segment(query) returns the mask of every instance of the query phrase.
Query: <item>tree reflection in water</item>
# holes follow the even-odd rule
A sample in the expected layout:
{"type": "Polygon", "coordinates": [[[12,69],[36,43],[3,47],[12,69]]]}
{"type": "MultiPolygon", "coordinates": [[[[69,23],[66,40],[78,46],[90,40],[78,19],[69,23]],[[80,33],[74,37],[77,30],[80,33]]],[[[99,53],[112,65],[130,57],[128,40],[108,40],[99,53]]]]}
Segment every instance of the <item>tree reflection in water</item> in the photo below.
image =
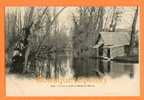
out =
{"type": "Polygon", "coordinates": [[[115,78],[119,77],[123,75],[127,75],[131,78],[133,78],[134,74],[134,68],[133,64],[127,63],[121,63],[110,61],[108,61],[100,59],[91,59],[87,58],[89,59],[74,59],[73,62],[73,68],[75,75],[74,73],[74,77],[77,79],[79,77],[92,77],[90,76],[95,77],[102,78],[104,76],[108,75],[113,78],[115,78]]]}
{"type": "Polygon", "coordinates": [[[78,78],[83,77],[87,78],[91,77],[102,78],[107,75],[111,77],[111,78],[115,78],[119,77],[123,75],[127,75],[131,78],[135,77],[134,76],[134,68],[133,64],[129,63],[122,63],[110,61],[100,59],[82,58],[74,58],[70,55],[71,56],[62,55],[58,55],[54,58],[49,58],[45,60],[37,61],[36,65],[38,65],[38,67],[36,67],[36,72],[37,76],[41,75],[47,79],[52,78],[58,79],[59,78],[73,78],[77,80],[78,78]]]}

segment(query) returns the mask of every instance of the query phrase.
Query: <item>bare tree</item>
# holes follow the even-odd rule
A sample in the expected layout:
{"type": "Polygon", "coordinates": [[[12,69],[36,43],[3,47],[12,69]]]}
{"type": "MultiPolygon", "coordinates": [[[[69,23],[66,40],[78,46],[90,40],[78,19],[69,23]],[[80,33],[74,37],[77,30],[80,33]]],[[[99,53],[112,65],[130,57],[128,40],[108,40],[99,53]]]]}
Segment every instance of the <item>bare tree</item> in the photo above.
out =
{"type": "Polygon", "coordinates": [[[83,56],[88,56],[92,55],[90,53],[90,46],[94,46],[98,38],[99,32],[102,31],[103,27],[103,23],[104,9],[103,7],[96,8],[94,7],[88,7],[84,8],[82,7],[78,9],[79,16],[75,16],[73,13],[74,30],[73,31],[73,41],[74,55],[78,57],[83,56]]]}
{"type": "MultiPolygon", "coordinates": [[[[19,49],[22,54],[21,60],[22,59],[23,59],[21,63],[22,65],[24,62],[25,67],[27,64],[27,62],[30,54],[32,59],[35,59],[35,55],[39,54],[40,50],[39,49],[45,40],[46,35],[49,33],[50,28],[55,21],[58,16],[64,9],[64,8],[57,13],[53,18],[53,20],[50,19],[48,12],[48,8],[44,8],[41,13],[41,14],[34,13],[34,7],[31,7],[29,8],[24,9],[24,16],[25,17],[21,18],[21,12],[12,13],[14,17],[10,18],[8,16],[8,19],[7,24],[13,29],[9,32],[14,32],[11,34],[18,34],[12,39],[19,39],[17,40],[16,41],[16,47],[14,47],[14,44],[12,48],[19,49]],[[36,46],[37,44],[33,42],[35,41],[37,40],[34,40],[40,38],[36,35],[33,35],[40,30],[44,30],[42,29],[46,29],[46,30],[47,31],[44,37],[38,40],[38,46],[36,46]],[[48,28],[45,28],[45,26],[41,26],[47,22],[46,26],[48,28]],[[38,15],[38,18],[34,19],[34,15],[35,16],[38,15]],[[9,19],[10,21],[12,18],[12,22],[9,23],[9,19]],[[31,46],[32,48],[31,44],[34,44],[32,49],[31,46]],[[34,51],[30,50],[33,49],[34,51]],[[33,39],[28,39],[31,38],[33,39]]],[[[7,28],[6,30],[8,32],[5,33],[8,33],[9,30],[7,28]]],[[[45,32],[43,32],[41,33],[45,33],[45,32]]]]}
{"type": "Polygon", "coordinates": [[[135,46],[135,41],[136,29],[136,25],[138,14],[138,7],[137,7],[135,12],[134,15],[132,26],[131,36],[129,48],[129,52],[128,55],[131,56],[133,55],[133,50],[135,46]]]}
{"type": "Polygon", "coordinates": [[[108,10],[107,13],[108,13],[105,19],[105,21],[103,29],[105,31],[111,31],[112,32],[116,31],[116,28],[119,21],[121,21],[121,16],[123,13],[122,8],[114,7],[106,9],[108,10]],[[107,26],[108,25],[110,26],[107,26]]]}

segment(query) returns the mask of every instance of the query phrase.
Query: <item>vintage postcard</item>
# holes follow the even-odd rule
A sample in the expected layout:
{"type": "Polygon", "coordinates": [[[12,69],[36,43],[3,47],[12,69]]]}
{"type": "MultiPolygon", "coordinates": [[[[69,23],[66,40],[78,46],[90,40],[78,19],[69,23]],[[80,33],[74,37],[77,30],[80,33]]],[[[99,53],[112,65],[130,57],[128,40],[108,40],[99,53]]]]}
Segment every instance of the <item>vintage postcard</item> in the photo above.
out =
{"type": "Polygon", "coordinates": [[[140,87],[139,84],[140,81],[139,76],[140,76],[139,65],[139,7],[136,6],[132,7],[117,6],[99,7],[90,6],[92,7],[36,7],[25,7],[5,7],[5,18],[6,46],[6,96],[11,96],[82,96],[139,96],[140,87]]]}
{"type": "Polygon", "coordinates": [[[142,73],[141,52],[142,48],[141,44],[142,32],[141,24],[142,20],[141,14],[142,10],[142,6],[138,4],[122,5],[111,4],[103,5],[98,4],[84,5],[62,5],[50,4],[52,5],[44,4],[40,5],[36,4],[22,4],[5,4],[2,6],[3,12],[3,22],[4,40],[3,44],[4,64],[3,70],[4,78],[4,95],[7,97],[63,97],[112,97],[138,97],[142,96],[142,73]]]}

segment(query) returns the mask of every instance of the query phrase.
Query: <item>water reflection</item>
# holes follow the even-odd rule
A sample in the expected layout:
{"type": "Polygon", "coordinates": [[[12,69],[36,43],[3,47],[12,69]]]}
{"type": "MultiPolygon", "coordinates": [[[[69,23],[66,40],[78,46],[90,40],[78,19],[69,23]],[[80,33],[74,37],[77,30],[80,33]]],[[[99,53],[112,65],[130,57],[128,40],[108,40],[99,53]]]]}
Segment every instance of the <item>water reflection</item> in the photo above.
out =
{"type": "Polygon", "coordinates": [[[72,61],[72,57],[70,56],[58,55],[55,57],[51,57],[47,59],[39,60],[39,58],[36,62],[35,67],[36,65],[35,69],[36,67],[35,72],[36,76],[42,76],[46,78],[46,79],[53,78],[62,78],[60,77],[67,78],[72,78],[73,76],[72,61]]]}
{"type": "Polygon", "coordinates": [[[92,77],[101,78],[107,75],[111,77],[112,78],[116,78],[120,77],[124,75],[126,75],[130,78],[133,78],[134,76],[134,68],[133,64],[127,63],[122,63],[110,61],[99,59],[81,58],[74,58],[71,56],[65,56],[62,55],[58,56],[54,59],[49,59],[41,61],[43,62],[38,62],[38,64],[36,64],[40,67],[37,67],[36,72],[39,75],[41,75],[45,77],[46,79],[51,78],[75,78],[76,80],[81,77],[86,77],[84,78],[92,77]]]}
{"type": "Polygon", "coordinates": [[[98,77],[102,77],[106,75],[108,75],[113,78],[115,78],[119,77],[123,75],[127,75],[131,78],[133,78],[134,74],[134,68],[133,64],[127,63],[121,63],[110,61],[103,60],[99,59],[88,59],[84,58],[86,59],[82,58],[84,59],[74,59],[73,62],[74,77],[77,79],[77,78],[82,76],[83,77],[88,77],[93,76],[98,77]]]}

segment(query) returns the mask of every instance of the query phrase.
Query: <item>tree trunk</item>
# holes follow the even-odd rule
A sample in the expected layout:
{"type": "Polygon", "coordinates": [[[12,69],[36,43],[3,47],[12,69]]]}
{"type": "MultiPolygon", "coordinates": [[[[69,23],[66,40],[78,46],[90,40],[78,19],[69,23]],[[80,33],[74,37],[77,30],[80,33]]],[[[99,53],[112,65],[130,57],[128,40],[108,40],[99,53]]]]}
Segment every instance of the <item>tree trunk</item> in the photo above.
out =
{"type": "Polygon", "coordinates": [[[138,14],[138,6],[135,12],[133,21],[132,26],[131,37],[129,47],[129,51],[128,55],[131,56],[133,56],[133,50],[135,46],[135,39],[136,29],[136,25],[138,14]]]}

